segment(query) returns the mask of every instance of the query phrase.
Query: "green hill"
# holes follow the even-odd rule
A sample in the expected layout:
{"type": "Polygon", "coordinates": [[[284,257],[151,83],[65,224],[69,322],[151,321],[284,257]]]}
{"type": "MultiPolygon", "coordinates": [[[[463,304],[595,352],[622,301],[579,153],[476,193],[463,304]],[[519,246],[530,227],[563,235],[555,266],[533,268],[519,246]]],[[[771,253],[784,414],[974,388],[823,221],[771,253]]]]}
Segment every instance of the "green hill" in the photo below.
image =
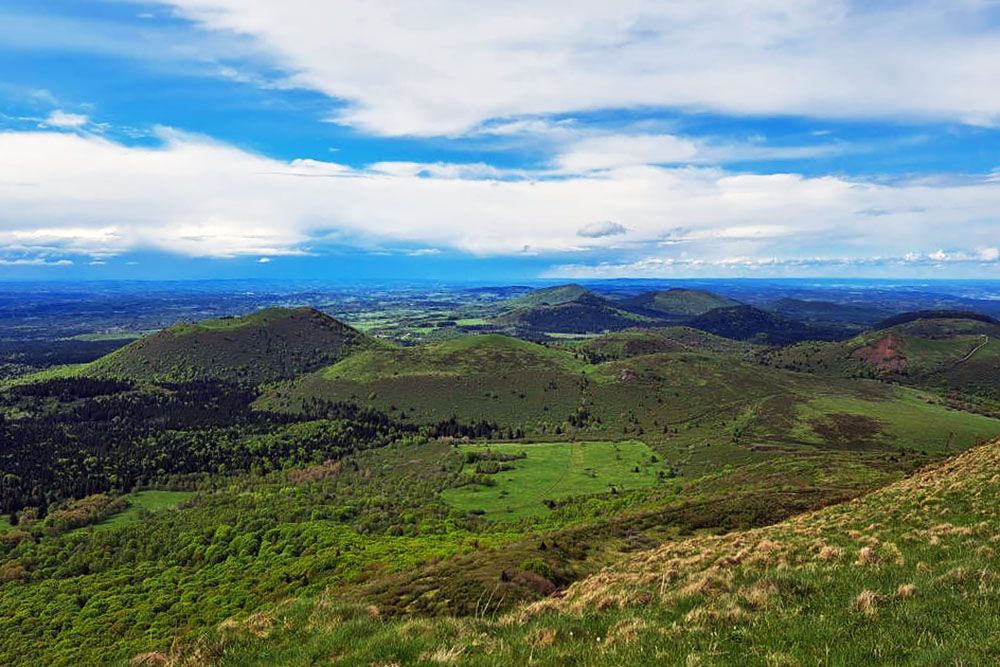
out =
{"type": "Polygon", "coordinates": [[[866,332],[846,341],[835,343],[804,343],[777,350],[769,350],[760,354],[761,361],[769,365],[814,373],[852,377],[876,377],[951,393],[996,407],[1000,404],[1000,325],[978,318],[956,318],[914,319],[903,317],[902,323],[883,329],[866,332]]]}
{"type": "Polygon", "coordinates": [[[747,305],[740,305],[715,309],[686,321],[688,326],[731,339],[749,341],[762,344],[781,345],[807,340],[826,340],[843,338],[843,330],[837,329],[814,327],[747,305]]]}
{"type": "Polygon", "coordinates": [[[485,419],[515,426],[523,422],[565,418],[579,403],[581,373],[587,372],[587,364],[569,349],[547,346],[492,333],[403,348],[383,348],[367,350],[268,392],[258,404],[269,409],[297,411],[317,400],[341,400],[361,403],[413,421],[430,423],[457,417],[469,424],[485,419]]]}
{"type": "Polygon", "coordinates": [[[684,319],[703,314],[715,309],[738,305],[735,301],[707,291],[678,288],[673,288],[668,290],[650,291],[622,301],[623,305],[643,313],[659,317],[665,317],[673,319],[684,319]]]}
{"type": "Polygon", "coordinates": [[[243,317],[225,318],[175,326],[141,339],[98,360],[77,372],[84,374],[115,377],[135,380],[176,382],[197,379],[221,379],[256,384],[289,378],[330,364],[356,351],[380,345],[352,328],[312,308],[269,308],[243,317]]]}
{"type": "Polygon", "coordinates": [[[552,306],[573,301],[585,296],[596,296],[589,290],[579,284],[566,284],[538,289],[516,298],[509,300],[504,304],[510,309],[516,309],[543,305],[552,306]]]}
{"type": "Polygon", "coordinates": [[[649,317],[629,312],[618,307],[615,302],[590,293],[586,293],[556,304],[546,304],[521,307],[503,314],[496,318],[495,323],[500,326],[510,328],[520,333],[565,333],[574,334],[597,333],[654,324],[655,320],[649,317]]]}

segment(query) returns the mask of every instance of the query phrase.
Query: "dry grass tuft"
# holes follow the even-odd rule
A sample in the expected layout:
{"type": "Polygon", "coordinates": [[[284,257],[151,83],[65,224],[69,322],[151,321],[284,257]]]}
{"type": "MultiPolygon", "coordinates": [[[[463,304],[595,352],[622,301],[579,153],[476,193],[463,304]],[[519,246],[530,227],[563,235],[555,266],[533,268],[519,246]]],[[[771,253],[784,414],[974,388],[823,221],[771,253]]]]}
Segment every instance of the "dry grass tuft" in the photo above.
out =
{"type": "Polygon", "coordinates": [[[639,618],[632,618],[630,619],[624,619],[615,624],[609,631],[606,644],[608,646],[613,646],[618,644],[625,645],[633,643],[647,626],[646,622],[639,618]]]}
{"type": "Polygon", "coordinates": [[[857,565],[873,565],[878,563],[880,559],[878,555],[873,548],[865,546],[859,550],[856,562],[857,565]]]}
{"type": "Polygon", "coordinates": [[[708,597],[712,597],[730,590],[730,585],[728,577],[721,576],[717,573],[710,570],[704,573],[693,581],[682,588],[681,593],[687,595],[702,595],[708,597]]]}
{"type": "Polygon", "coordinates": [[[737,594],[746,601],[751,606],[758,609],[767,608],[778,591],[777,585],[769,581],[764,580],[756,582],[750,586],[741,588],[737,594]]]}
{"type": "Polygon", "coordinates": [[[165,666],[170,663],[170,658],[165,654],[158,652],[148,652],[134,656],[131,660],[131,664],[141,667],[156,667],[165,666]]]}
{"type": "Polygon", "coordinates": [[[719,621],[736,622],[743,620],[747,617],[747,612],[734,605],[723,609],[714,609],[706,607],[698,607],[692,610],[686,615],[685,620],[689,623],[695,625],[702,625],[712,623],[719,621]]]}
{"type": "Polygon", "coordinates": [[[861,592],[855,599],[852,605],[853,609],[868,616],[873,616],[876,614],[878,605],[882,602],[882,596],[873,591],[866,589],[861,592]]]}
{"type": "Polygon", "coordinates": [[[421,656],[421,660],[439,664],[457,664],[465,649],[454,646],[452,647],[440,647],[432,653],[421,656]]]}
{"type": "Polygon", "coordinates": [[[274,618],[269,614],[265,612],[257,612],[248,617],[244,624],[245,629],[257,638],[266,638],[269,634],[274,625],[274,618]]]}
{"type": "Polygon", "coordinates": [[[826,561],[833,561],[840,560],[843,555],[843,551],[839,548],[833,546],[825,545],[818,551],[817,557],[821,560],[826,561]]]}
{"type": "Polygon", "coordinates": [[[911,598],[916,595],[917,589],[915,585],[911,584],[901,584],[898,588],[896,594],[897,598],[911,598]]]}

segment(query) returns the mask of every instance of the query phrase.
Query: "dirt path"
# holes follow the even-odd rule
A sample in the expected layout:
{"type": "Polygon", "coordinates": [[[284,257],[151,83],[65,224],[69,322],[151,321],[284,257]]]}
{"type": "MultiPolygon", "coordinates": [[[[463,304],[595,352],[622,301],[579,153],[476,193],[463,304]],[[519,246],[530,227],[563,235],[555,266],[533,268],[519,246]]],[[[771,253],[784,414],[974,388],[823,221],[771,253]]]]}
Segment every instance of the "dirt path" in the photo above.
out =
{"type": "Polygon", "coordinates": [[[982,337],[982,342],[971,350],[967,355],[955,363],[954,366],[957,366],[967,361],[972,358],[975,354],[977,352],[989,343],[989,336],[984,334],[982,337]]]}

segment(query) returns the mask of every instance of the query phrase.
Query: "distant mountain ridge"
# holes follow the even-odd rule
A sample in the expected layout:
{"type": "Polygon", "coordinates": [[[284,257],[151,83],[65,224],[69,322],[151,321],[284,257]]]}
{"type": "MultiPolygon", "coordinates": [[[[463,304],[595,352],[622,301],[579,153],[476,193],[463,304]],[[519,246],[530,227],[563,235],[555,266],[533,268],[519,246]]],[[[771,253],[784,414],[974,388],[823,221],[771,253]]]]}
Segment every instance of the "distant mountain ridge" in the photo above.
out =
{"type": "Polygon", "coordinates": [[[687,326],[705,331],[722,337],[773,345],[781,345],[808,340],[834,340],[846,337],[843,331],[813,327],[798,321],[788,319],[767,311],[748,305],[739,305],[709,311],[686,322],[687,326]]]}
{"type": "Polygon", "coordinates": [[[923,310],[913,312],[903,313],[884,319],[876,325],[875,329],[884,329],[920,320],[960,319],[972,320],[992,324],[1000,324],[998,320],[988,315],[973,311],[961,310],[923,310]]]}
{"type": "Polygon", "coordinates": [[[833,324],[854,326],[859,329],[871,327],[890,316],[892,312],[882,308],[864,305],[837,303],[826,301],[783,298],[767,305],[766,309],[786,318],[799,320],[808,323],[833,324]]]}

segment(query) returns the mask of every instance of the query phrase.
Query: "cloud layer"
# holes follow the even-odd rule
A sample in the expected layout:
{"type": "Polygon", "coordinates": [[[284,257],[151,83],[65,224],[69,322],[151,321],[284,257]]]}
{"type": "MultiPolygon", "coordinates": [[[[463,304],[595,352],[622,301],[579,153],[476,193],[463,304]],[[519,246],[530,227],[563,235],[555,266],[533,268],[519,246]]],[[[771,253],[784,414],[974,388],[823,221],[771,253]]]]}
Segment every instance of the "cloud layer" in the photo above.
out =
{"type": "MultiPolygon", "coordinates": [[[[1000,117],[1000,36],[996,3],[977,0],[872,3],[844,0],[676,0],[582,1],[567,5],[556,0],[514,0],[505,3],[385,0],[379,2],[291,0],[168,0],[181,15],[220,35],[250,37],[288,74],[291,83],[323,92],[346,103],[330,118],[382,135],[451,135],[465,133],[489,119],[612,108],[665,107],[746,115],[802,115],[817,118],[928,118],[994,125],[1000,117]]],[[[680,143],[658,145],[655,152],[682,159],[693,149],[680,143]]]]}
{"type": "Polygon", "coordinates": [[[375,249],[393,246],[424,254],[447,248],[482,255],[549,254],[565,258],[594,258],[605,252],[655,258],[680,266],[696,261],[720,266],[734,258],[749,258],[742,265],[771,261],[758,258],[810,258],[821,262],[842,257],[926,257],[928,261],[997,263],[996,212],[1000,210],[1000,179],[991,177],[953,181],[865,182],[830,176],[810,178],[792,174],[749,174],[704,167],[627,166],[573,175],[529,177],[454,165],[379,164],[377,168],[355,169],[337,163],[308,160],[278,161],[203,138],[162,130],[161,148],[130,147],[96,136],[74,133],[40,132],[0,132],[0,248],[7,261],[53,262],[84,254],[99,259],[133,250],[152,249],[199,257],[275,256],[320,252],[330,244],[375,249]]]}

